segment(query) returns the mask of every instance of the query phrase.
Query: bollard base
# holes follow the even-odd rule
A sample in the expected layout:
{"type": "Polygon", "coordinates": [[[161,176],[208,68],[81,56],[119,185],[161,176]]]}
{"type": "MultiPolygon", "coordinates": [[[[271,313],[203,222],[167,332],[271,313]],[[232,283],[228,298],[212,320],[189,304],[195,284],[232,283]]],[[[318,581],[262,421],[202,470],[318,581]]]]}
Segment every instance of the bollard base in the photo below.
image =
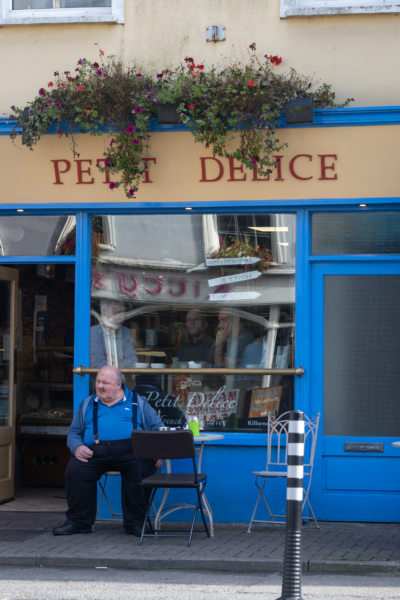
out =
{"type": "Polygon", "coordinates": [[[276,600],[303,600],[303,597],[298,595],[294,595],[296,596],[287,596],[283,597],[283,596],[280,597],[276,600]]]}

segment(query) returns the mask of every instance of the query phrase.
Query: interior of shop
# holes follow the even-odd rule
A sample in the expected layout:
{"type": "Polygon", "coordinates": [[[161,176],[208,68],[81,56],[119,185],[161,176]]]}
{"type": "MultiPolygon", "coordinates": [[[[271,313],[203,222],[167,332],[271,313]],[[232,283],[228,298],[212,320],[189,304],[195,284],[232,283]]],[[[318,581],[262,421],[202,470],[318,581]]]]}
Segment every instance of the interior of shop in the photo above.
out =
{"type": "Polygon", "coordinates": [[[74,317],[74,267],[70,265],[38,264],[21,264],[15,266],[19,273],[19,287],[16,349],[15,358],[15,403],[16,425],[15,468],[15,490],[28,487],[64,487],[64,471],[68,456],[65,440],[66,431],[71,420],[73,408],[73,381],[72,377],[74,317]]]}

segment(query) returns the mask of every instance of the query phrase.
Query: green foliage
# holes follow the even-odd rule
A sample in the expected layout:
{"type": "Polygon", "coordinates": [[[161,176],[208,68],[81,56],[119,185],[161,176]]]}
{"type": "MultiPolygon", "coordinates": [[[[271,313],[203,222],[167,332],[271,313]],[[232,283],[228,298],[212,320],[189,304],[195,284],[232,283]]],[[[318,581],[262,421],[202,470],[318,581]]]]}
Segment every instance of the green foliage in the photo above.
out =
{"type": "MultiPolygon", "coordinates": [[[[257,56],[255,44],[251,44],[249,64],[235,64],[227,67],[206,69],[189,57],[174,70],[165,69],[156,75],[143,74],[137,66],[127,67],[113,56],[105,58],[101,49],[99,62],[90,62],[86,59],[79,59],[75,74],[54,72],[54,77],[24,109],[13,107],[13,115],[22,131],[22,142],[31,149],[55,122],[57,134],[69,136],[74,154],[76,150],[75,130],[94,135],[102,135],[105,128],[110,136],[104,163],[99,169],[107,172],[113,179],[108,186],[112,189],[122,186],[128,198],[132,198],[140,185],[146,167],[143,158],[148,152],[150,119],[156,115],[158,103],[175,103],[181,120],[190,129],[196,141],[210,148],[214,155],[234,159],[261,175],[268,175],[275,165],[274,157],[286,145],[279,140],[276,131],[281,112],[288,101],[299,96],[313,95],[316,107],[348,106],[350,99],[338,105],[330,85],[324,83],[313,92],[312,79],[300,75],[293,69],[282,73],[279,68],[282,58],[266,54],[261,61],[257,56]]],[[[20,132],[16,129],[11,135],[14,139],[20,132]]]]}

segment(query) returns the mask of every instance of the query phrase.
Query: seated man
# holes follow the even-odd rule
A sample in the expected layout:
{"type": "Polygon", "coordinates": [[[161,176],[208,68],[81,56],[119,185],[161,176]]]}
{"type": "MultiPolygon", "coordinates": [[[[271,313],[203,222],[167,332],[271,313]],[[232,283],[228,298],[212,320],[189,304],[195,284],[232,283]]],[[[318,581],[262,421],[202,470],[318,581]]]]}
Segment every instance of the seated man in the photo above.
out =
{"type": "Polygon", "coordinates": [[[186,316],[186,326],[189,338],[188,342],[181,345],[177,351],[177,357],[179,362],[189,362],[187,361],[203,362],[211,366],[214,360],[214,341],[206,332],[208,325],[205,315],[199,310],[193,309],[188,312],[186,316]]]}
{"type": "Polygon", "coordinates": [[[141,460],[140,464],[133,456],[131,432],[136,429],[157,430],[164,425],[154,409],[140,396],[130,390],[123,384],[120,371],[115,366],[105,366],[98,372],[96,380],[96,394],[88,397],[81,403],[74,417],[67,436],[67,444],[72,454],[66,469],[66,491],[68,507],[65,523],[53,529],[53,535],[65,535],[91,533],[97,510],[97,481],[107,471],[113,470],[121,472],[121,497],[123,517],[123,525],[126,533],[140,537],[146,510],[146,501],[139,484],[141,478],[153,474],[156,469],[161,467],[161,461],[141,460]]]}

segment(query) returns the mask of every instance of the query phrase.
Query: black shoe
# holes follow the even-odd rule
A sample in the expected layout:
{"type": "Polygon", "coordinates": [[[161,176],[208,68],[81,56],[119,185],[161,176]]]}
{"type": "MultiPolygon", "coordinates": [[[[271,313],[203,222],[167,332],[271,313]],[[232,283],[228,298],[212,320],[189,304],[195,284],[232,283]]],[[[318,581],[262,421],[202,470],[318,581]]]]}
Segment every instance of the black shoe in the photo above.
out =
{"type": "Polygon", "coordinates": [[[67,535],[78,534],[91,533],[92,531],[91,527],[79,527],[69,522],[65,522],[63,525],[58,526],[53,529],[53,535],[67,535]]]}
{"type": "MultiPolygon", "coordinates": [[[[137,537],[141,537],[142,529],[142,523],[138,522],[137,522],[132,525],[126,526],[124,526],[124,527],[126,534],[133,535],[137,537]]],[[[152,532],[149,526],[147,524],[144,531],[145,534],[151,534],[152,532]]]]}

